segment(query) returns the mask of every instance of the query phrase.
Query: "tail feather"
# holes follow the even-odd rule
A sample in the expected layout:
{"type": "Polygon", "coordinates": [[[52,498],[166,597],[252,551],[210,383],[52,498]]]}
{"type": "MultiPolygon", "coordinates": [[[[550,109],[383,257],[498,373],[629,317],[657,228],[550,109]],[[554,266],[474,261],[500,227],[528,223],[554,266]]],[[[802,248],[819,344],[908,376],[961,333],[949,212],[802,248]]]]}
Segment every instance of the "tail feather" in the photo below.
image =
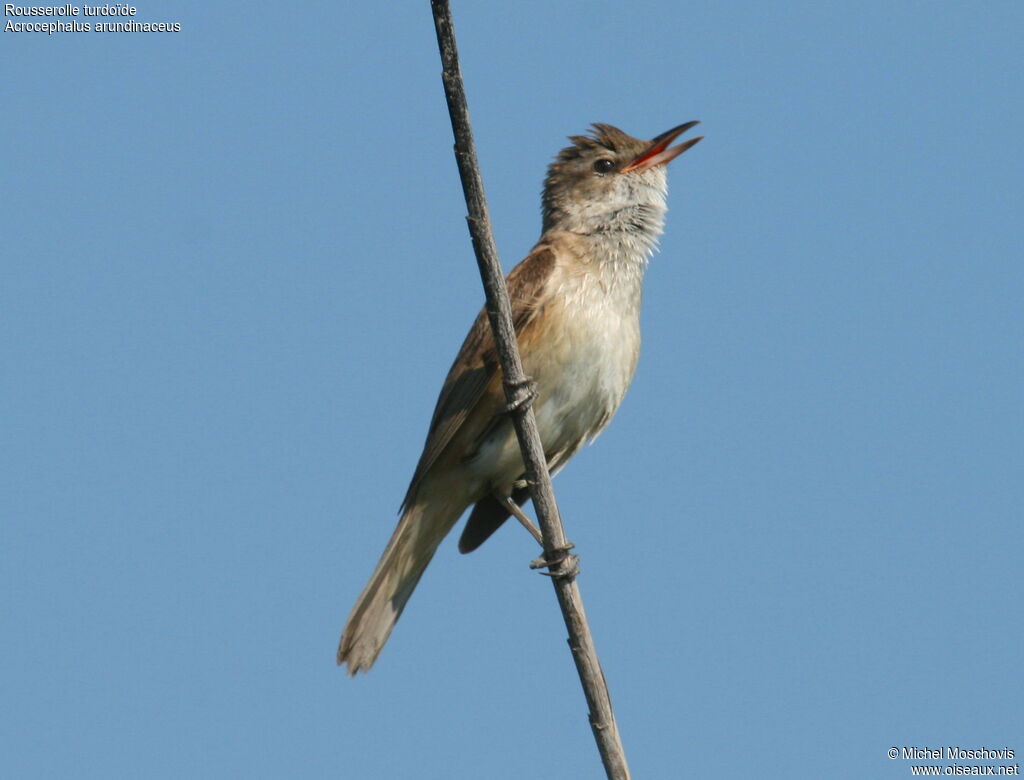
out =
{"type": "Polygon", "coordinates": [[[349,615],[343,630],[337,653],[337,664],[347,663],[349,675],[368,670],[376,660],[413,591],[441,541],[458,518],[458,512],[452,518],[450,512],[441,513],[421,504],[414,504],[405,510],[369,581],[349,615]]]}
{"type": "MultiPolygon", "coordinates": [[[[458,548],[461,553],[468,553],[474,551],[490,537],[505,521],[510,515],[507,509],[492,495],[488,495],[477,502],[468,519],[458,544],[458,548]]],[[[521,507],[529,498],[528,488],[519,488],[512,491],[511,497],[521,507]]]]}

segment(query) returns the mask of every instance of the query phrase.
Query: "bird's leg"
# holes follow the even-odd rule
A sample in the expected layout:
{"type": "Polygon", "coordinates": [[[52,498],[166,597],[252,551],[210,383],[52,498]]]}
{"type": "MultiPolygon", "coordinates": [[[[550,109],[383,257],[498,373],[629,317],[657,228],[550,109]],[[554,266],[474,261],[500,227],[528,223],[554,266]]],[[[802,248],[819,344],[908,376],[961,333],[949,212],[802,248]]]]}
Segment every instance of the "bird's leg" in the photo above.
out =
{"type": "Polygon", "coordinates": [[[512,499],[510,495],[501,495],[495,491],[494,496],[497,501],[514,516],[543,548],[543,539],[541,533],[526,514],[522,510],[520,506],[512,499]]]}
{"type": "MultiPolygon", "coordinates": [[[[546,568],[550,571],[540,572],[545,575],[561,579],[565,578],[570,579],[575,578],[579,573],[579,558],[570,552],[575,546],[570,542],[566,542],[563,546],[556,548],[550,558],[544,554],[530,562],[530,569],[537,569],[546,568]]],[[[543,548],[543,538],[541,533],[522,509],[510,496],[494,492],[495,499],[516,518],[543,548]]]]}
{"type": "Polygon", "coordinates": [[[537,397],[536,383],[531,377],[524,377],[523,381],[511,382],[505,379],[504,384],[507,389],[512,391],[512,400],[507,403],[503,409],[504,413],[509,414],[513,413],[532,403],[537,397]]]}

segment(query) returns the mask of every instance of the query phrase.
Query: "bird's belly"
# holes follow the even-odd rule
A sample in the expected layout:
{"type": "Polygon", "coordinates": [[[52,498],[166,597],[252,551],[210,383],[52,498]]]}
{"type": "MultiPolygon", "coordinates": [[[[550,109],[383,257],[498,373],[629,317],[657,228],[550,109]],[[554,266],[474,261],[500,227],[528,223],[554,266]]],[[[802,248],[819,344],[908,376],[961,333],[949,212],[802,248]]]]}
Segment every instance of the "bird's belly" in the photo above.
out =
{"type": "MultiPolygon", "coordinates": [[[[637,316],[576,317],[563,318],[564,327],[542,339],[544,349],[523,349],[524,371],[536,382],[537,394],[534,407],[539,433],[550,468],[555,472],[585,443],[597,436],[617,410],[632,379],[639,350],[639,325],[637,316]]],[[[511,421],[506,419],[494,427],[480,443],[469,464],[474,476],[486,482],[489,490],[505,488],[522,475],[523,465],[517,439],[511,421]]]]}

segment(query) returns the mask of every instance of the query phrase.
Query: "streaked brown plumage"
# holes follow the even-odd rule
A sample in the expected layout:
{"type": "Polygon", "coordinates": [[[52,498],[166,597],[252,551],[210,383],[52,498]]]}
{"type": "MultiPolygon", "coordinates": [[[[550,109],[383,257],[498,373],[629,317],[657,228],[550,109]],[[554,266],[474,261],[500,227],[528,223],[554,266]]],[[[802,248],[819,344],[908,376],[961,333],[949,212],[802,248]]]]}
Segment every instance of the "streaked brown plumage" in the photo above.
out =
{"type": "MultiPolygon", "coordinates": [[[[640,141],[609,125],[595,124],[590,136],[575,136],[550,165],[543,192],[543,234],[532,252],[507,275],[514,323],[525,372],[536,382],[535,414],[550,469],[555,474],[582,445],[597,436],[615,413],[632,379],[639,352],[639,312],[644,268],[662,229],[666,189],[666,164],[701,138],[670,147],[672,141],[696,122],[678,126],[650,141],[640,141]]],[[[461,552],[470,552],[487,539],[509,515],[495,496],[509,497],[521,505],[528,496],[521,484],[523,466],[512,424],[504,412],[506,403],[492,335],[485,313],[480,311],[442,386],[422,454],[406,495],[399,524],[346,623],[336,657],[353,674],[372,666],[438,545],[469,505],[474,507],[458,545],[461,552]]]]}

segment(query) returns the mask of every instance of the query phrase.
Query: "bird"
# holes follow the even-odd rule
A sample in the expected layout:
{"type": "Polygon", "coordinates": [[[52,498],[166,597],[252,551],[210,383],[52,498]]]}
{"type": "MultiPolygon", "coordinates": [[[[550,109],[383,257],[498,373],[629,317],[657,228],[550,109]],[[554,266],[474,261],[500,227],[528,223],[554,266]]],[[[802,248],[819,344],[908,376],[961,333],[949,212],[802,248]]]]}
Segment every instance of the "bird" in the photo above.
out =
{"type": "MultiPolygon", "coordinates": [[[[641,348],[639,320],[644,272],[664,227],[668,163],[703,139],[702,135],[673,146],[672,142],[699,122],[681,124],[649,140],[640,140],[611,125],[595,122],[586,135],[574,135],[548,166],[542,194],[542,234],[533,249],[506,277],[517,341],[525,373],[531,379],[534,410],[548,468],[555,475],[584,443],[594,440],[615,414],[632,380],[641,348]]],[[[485,312],[480,310],[445,379],[430,423],[426,441],[401,507],[399,522],[368,582],[346,619],[335,660],[353,676],[372,667],[438,546],[469,507],[473,507],[458,543],[459,552],[469,553],[489,538],[528,498],[522,458],[509,413],[493,337],[485,312]]]]}

